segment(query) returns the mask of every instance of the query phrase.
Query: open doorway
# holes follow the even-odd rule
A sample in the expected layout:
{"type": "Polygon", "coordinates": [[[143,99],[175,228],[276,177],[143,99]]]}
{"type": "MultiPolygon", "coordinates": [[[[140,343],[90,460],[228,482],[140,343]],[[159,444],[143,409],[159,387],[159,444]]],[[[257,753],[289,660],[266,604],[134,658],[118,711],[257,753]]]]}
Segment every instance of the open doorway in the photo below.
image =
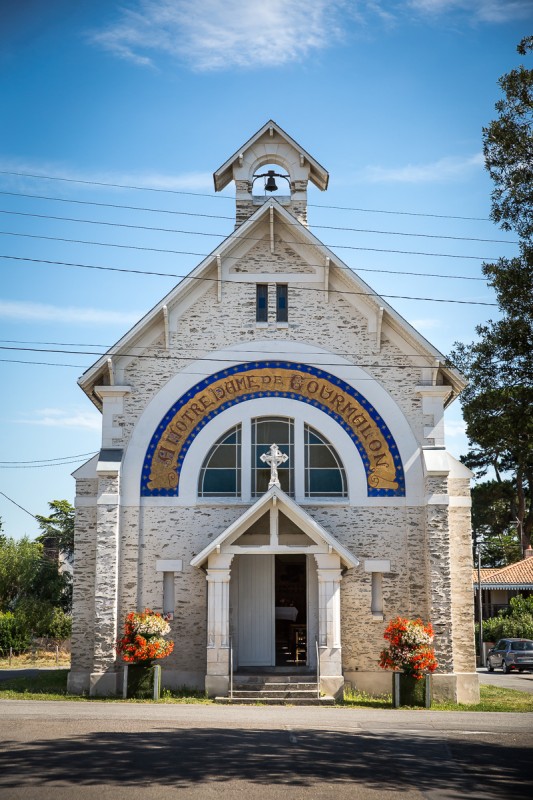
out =
{"type": "Polygon", "coordinates": [[[305,555],[275,555],[275,626],[276,666],[305,666],[307,662],[307,564],[305,555]]]}

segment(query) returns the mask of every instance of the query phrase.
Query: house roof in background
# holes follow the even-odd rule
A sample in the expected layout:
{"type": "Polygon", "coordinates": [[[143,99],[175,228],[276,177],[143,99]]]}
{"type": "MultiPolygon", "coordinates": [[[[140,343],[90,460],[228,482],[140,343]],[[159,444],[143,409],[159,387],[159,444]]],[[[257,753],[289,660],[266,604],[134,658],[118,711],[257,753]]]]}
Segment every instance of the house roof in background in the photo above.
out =
{"type": "MultiPolygon", "coordinates": [[[[481,570],[481,584],[483,589],[528,589],[533,590],[533,557],[531,557],[499,569],[491,568],[481,570]]],[[[473,571],[473,581],[476,588],[478,579],[477,570],[473,571]]]]}

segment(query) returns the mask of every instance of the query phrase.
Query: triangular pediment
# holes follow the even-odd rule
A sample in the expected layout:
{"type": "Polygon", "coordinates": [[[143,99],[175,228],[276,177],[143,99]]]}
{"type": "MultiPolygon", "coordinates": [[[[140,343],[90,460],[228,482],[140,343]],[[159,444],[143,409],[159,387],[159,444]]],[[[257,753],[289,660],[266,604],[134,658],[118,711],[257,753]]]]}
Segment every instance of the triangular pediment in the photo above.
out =
{"type": "Polygon", "coordinates": [[[302,508],[280,489],[274,486],[260,498],[191,561],[191,566],[200,567],[204,564],[212,553],[225,553],[235,555],[241,553],[295,553],[336,554],[347,569],[359,565],[359,560],[330,533],[325,529],[302,508]],[[284,534],[283,527],[279,525],[280,517],[285,517],[291,524],[284,534]],[[255,529],[257,538],[250,543],[246,543],[246,534],[255,529]],[[298,541],[295,528],[302,534],[302,540],[298,541]],[[284,545],[284,535],[292,542],[284,545]],[[257,526],[258,521],[263,521],[262,525],[257,526]]]}
{"type": "Polygon", "coordinates": [[[284,166],[292,175],[294,170],[305,165],[309,180],[322,191],[327,189],[329,174],[316,160],[278,125],[273,120],[269,120],[216,170],[213,175],[215,190],[220,191],[234,179],[236,170],[247,160],[253,163],[268,160],[278,163],[275,156],[280,156],[284,166]]]}
{"type": "MultiPolygon", "coordinates": [[[[185,299],[189,293],[201,291],[203,286],[207,289],[213,281],[221,280],[225,260],[234,264],[263,238],[265,224],[271,225],[271,212],[274,216],[276,231],[287,235],[291,248],[305,257],[316,272],[328,273],[330,281],[336,280],[335,291],[341,291],[353,304],[365,309],[366,317],[375,320],[375,329],[380,330],[382,325],[387,324],[391,332],[404,342],[408,353],[414,348],[433,368],[436,364],[444,377],[443,382],[453,388],[452,397],[458,394],[466,383],[457,370],[443,366],[447,358],[435,348],[361,278],[275,199],[271,198],[254,212],[250,218],[234,231],[184,279],[174,288],[79,379],[79,384],[99,408],[99,403],[94,391],[95,385],[108,382],[109,365],[113,358],[165,340],[168,316],[173,306],[185,299]]],[[[287,274],[283,279],[292,280],[295,273],[287,274]]],[[[225,280],[230,279],[229,269],[225,280]]]]}

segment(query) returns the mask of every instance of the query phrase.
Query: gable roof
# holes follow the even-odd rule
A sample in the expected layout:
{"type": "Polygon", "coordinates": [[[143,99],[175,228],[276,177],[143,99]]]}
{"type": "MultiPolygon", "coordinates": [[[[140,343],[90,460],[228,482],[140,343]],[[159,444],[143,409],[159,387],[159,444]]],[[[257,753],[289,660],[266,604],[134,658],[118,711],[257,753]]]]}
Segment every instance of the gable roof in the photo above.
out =
{"type": "Polygon", "coordinates": [[[458,371],[444,365],[446,357],[439,351],[378,294],[357,274],[288,211],[273,197],[262,205],[241,225],[236,229],[205,258],[111,348],[78,378],[78,383],[97,407],[101,409],[101,402],[94,392],[94,387],[109,369],[109,358],[119,356],[133,346],[146,330],[158,320],[163,331],[163,314],[167,305],[171,305],[188,292],[200,281],[205,280],[209,271],[216,269],[217,257],[223,257],[244,239],[253,239],[253,233],[272,209],[281,222],[291,226],[291,234],[303,244],[315,246],[330,264],[330,273],[337,268],[337,276],[346,287],[347,291],[359,295],[375,309],[376,313],[383,309],[384,320],[422,355],[431,359],[432,363],[439,362],[439,368],[452,388],[447,404],[465,387],[466,381],[458,371]]]}
{"type": "Polygon", "coordinates": [[[329,173],[303,148],[278,125],[273,120],[269,120],[247,141],[215,171],[213,175],[215,191],[220,191],[233,180],[233,164],[266,134],[273,130],[291,147],[295,149],[308,163],[310,168],[309,179],[322,191],[326,191],[329,180],[329,173]]]}
{"type": "MultiPolygon", "coordinates": [[[[191,566],[200,567],[205,563],[211,553],[218,550],[225,544],[231,545],[235,540],[244,533],[262,516],[275,505],[312,540],[318,545],[323,545],[327,551],[330,547],[340,558],[342,563],[348,568],[358,566],[359,560],[332,535],[327,531],[302,508],[296,503],[280,488],[273,486],[224,531],[195,557],[191,560],[191,566]]],[[[262,552],[257,546],[257,553],[262,552]]]]}
{"type": "MultiPolygon", "coordinates": [[[[533,556],[499,569],[481,569],[481,581],[482,589],[520,589],[533,590],[533,556]]],[[[478,588],[478,579],[477,572],[475,569],[473,578],[475,588],[478,588]]]]}

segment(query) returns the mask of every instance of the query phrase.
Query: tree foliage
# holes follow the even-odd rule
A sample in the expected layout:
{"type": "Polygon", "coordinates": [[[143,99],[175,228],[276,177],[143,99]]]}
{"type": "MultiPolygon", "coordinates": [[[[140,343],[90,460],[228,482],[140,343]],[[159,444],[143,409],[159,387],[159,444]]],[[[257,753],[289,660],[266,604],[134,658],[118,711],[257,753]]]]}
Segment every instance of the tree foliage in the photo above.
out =
{"type": "Polygon", "coordinates": [[[482,557],[482,567],[502,567],[515,562],[521,558],[521,547],[516,522],[516,518],[512,510],[516,508],[516,493],[511,480],[489,480],[474,486],[472,492],[472,526],[474,547],[478,544],[483,544],[482,557]]]}
{"type": "Polygon", "coordinates": [[[52,538],[62,552],[68,553],[72,551],[73,524],[73,509],[67,501],[54,501],[49,504],[52,513],[47,517],[38,517],[43,532],[36,542],[25,537],[19,540],[0,534],[0,614],[4,615],[6,635],[8,630],[24,631],[26,635],[59,637],[60,633],[69,630],[69,614],[71,607],[72,590],[70,574],[60,570],[58,557],[50,557],[44,547],[52,538]]]}
{"type": "Polygon", "coordinates": [[[533,596],[525,597],[519,595],[510,599],[510,604],[509,608],[499,612],[498,616],[488,619],[483,622],[483,640],[496,642],[500,639],[506,637],[526,638],[533,639],[533,596]]]}
{"type": "MultiPolygon", "coordinates": [[[[495,104],[499,117],[483,129],[485,165],[495,185],[492,194],[492,218],[505,230],[515,230],[522,239],[532,239],[533,233],[533,71],[521,65],[500,78],[499,84],[503,92],[503,98],[495,104]]],[[[525,55],[533,48],[533,36],[523,38],[517,48],[519,55],[525,55]]]]}
{"type": "Polygon", "coordinates": [[[55,543],[58,549],[69,562],[73,558],[74,548],[74,524],[75,508],[66,500],[55,500],[48,503],[50,511],[49,517],[35,515],[42,532],[37,539],[44,545],[50,540],[55,543]]]}
{"type": "MultiPolygon", "coordinates": [[[[533,284],[533,70],[521,66],[499,79],[504,96],[495,106],[499,117],[483,130],[486,167],[494,182],[491,217],[504,229],[516,231],[520,238],[519,255],[511,259],[503,258],[493,264],[484,264],[482,269],[490,285],[494,288],[502,318],[477,327],[478,340],[471,344],[456,343],[449,360],[466,375],[470,382],[461,399],[470,450],[463,460],[481,478],[492,469],[498,483],[509,481],[513,491],[500,493],[494,500],[508,503],[508,513],[500,522],[508,526],[510,517],[515,520],[523,550],[530,546],[533,527],[533,359],[533,307],[531,291],[533,284]]],[[[519,54],[526,55],[533,47],[533,37],[527,37],[518,46],[519,54]]]]}

